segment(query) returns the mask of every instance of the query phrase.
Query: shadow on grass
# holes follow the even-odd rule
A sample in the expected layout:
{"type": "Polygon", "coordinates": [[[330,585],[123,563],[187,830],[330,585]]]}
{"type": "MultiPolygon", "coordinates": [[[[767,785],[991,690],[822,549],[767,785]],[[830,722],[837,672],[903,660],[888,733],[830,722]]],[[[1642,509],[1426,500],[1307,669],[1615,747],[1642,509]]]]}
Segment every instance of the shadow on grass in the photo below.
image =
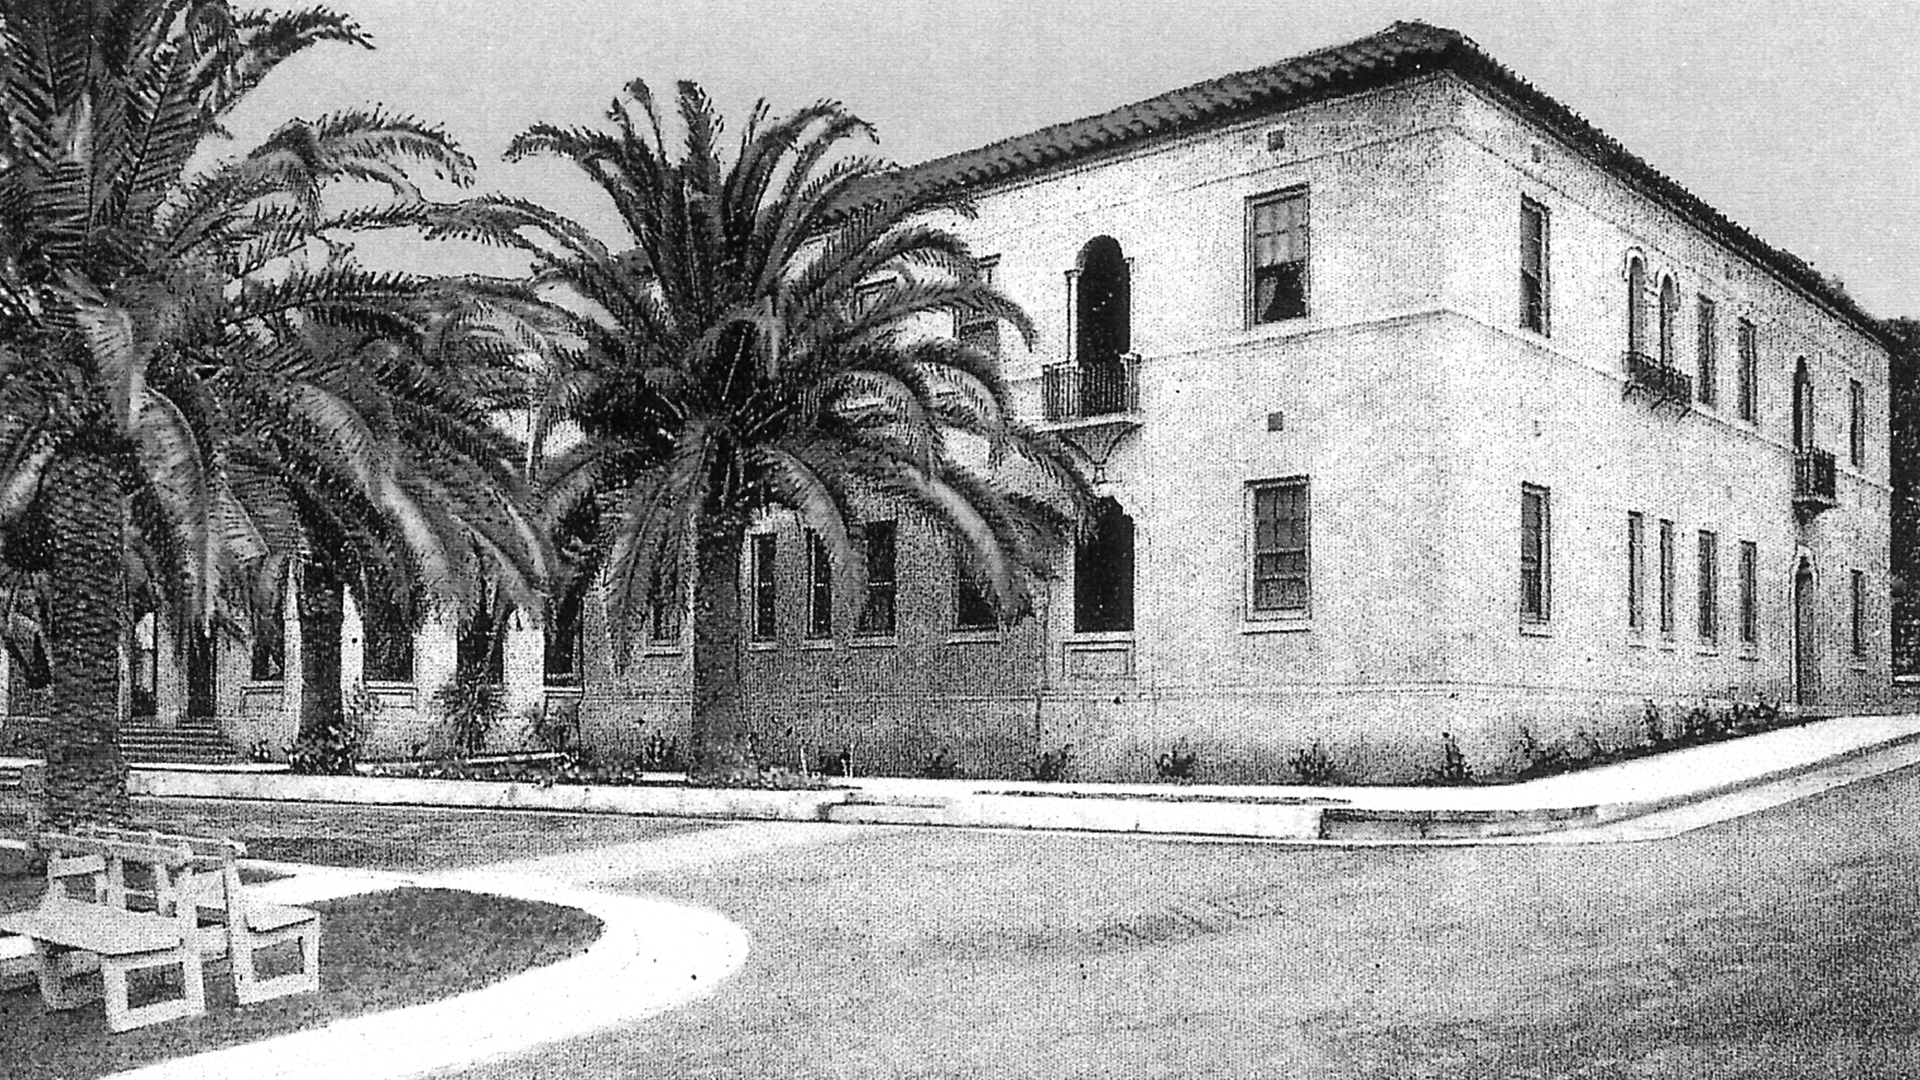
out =
{"type": "Polygon", "coordinates": [[[602,931],[598,918],[563,906],[451,890],[400,889],[313,904],[323,917],[321,991],[238,1008],[225,960],[207,965],[207,1014],[115,1035],[107,1032],[99,1004],[50,1014],[33,986],[0,994],[0,1057],[11,1080],[93,1077],[196,1052],[250,1042],[363,1014],[428,1002],[485,986],[532,967],[556,962],[583,951],[602,931]]]}

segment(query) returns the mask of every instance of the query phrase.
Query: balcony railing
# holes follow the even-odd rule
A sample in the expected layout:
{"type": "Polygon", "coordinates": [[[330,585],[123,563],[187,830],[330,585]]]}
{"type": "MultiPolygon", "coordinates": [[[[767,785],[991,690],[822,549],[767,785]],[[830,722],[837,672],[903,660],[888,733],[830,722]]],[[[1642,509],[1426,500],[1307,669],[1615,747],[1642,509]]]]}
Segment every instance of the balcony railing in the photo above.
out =
{"type": "Polygon", "coordinates": [[[1795,477],[1794,486],[1794,503],[1796,511],[1809,516],[1837,506],[1835,457],[1832,452],[1819,449],[1801,449],[1794,452],[1795,477]]]}
{"type": "Polygon", "coordinates": [[[1691,377],[1647,354],[1629,350],[1623,357],[1628,376],[1626,393],[1640,393],[1648,397],[1656,407],[1661,404],[1676,404],[1683,412],[1691,406],[1694,385],[1691,377]]]}
{"type": "Polygon", "coordinates": [[[1043,369],[1044,418],[1049,422],[1064,422],[1130,414],[1137,410],[1137,381],[1138,357],[1134,353],[1046,365],[1043,369]]]}

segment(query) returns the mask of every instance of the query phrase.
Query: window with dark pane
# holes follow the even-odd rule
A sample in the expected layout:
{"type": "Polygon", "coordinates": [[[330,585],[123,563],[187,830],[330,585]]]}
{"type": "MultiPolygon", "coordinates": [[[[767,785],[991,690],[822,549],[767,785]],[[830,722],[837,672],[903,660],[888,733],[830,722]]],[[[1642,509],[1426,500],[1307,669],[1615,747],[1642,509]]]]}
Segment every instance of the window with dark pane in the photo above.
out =
{"type": "Polygon", "coordinates": [[[1644,624],[1642,586],[1644,571],[1644,516],[1638,512],[1629,512],[1627,526],[1627,579],[1628,627],[1639,630],[1644,624]]]}
{"type": "Polygon", "coordinates": [[[1523,485],[1521,508],[1521,536],[1520,555],[1521,611],[1523,621],[1546,622],[1550,615],[1549,574],[1549,510],[1547,489],[1531,485],[1523,485]]]}
{"type": "Polygon", "coordinates": [[[1674,523],[1664,519],[1659,522],[1659,575],[1660,579],[1659,616],[1661,634],[1672,635],[1675,627],[1674,617],[1675,565],[1676,557],[1674,523]]]}
{"type": "MultiPolygon", "coordinates": [[[[996,360],[1000,358],[1001,352],[999,320],[987,314],[960,310],[955,312],[954,338],[961,344],[996,360]]],[[[976,273],[981,284],[992,286],[996,283],[997,258],[987,258],[976,261],[976,273]]]]}
{"type": "Polygon", "coordinates": [[[1850,380],[1849,390],[1850,410],[1849,445],[1851,465],[1858,468],[1865,464],[1866,431],[1866,417],[1865,398],[1863,385],[1858,380],[1850,380]]]}
{"type": "Polygon", "coordinates": [[[1645,311],[1644,307],[1646,287],[1644,261],[1637,257],[1629,260],[1627,279],[1627,313],[1628,349],[1631,353],[1643,355],[1647,354],[1645,311]]]}
{"type": "Polygon", "coordinates": [[[1700,403],[1711,406],[1717,401],[1717,307],[1714,301],[1701,295],[1697,300],[1697,397],[1700,403]]]}
{"type": "Polygon", "coordinates": [[[1751,422],[1757,419],[1757,332],[1754,324],[1742,318],[1739,324],[1739,415],[1742,420],[1751,422]]]}
{"type": "Polygon", "coordinates": [[[1718,557],[1717,534],[1702,529],[1698,534],[1697,585],[1697,631],[1701,642],[1713,643],[1718,641],[1718,557]]]}
{"type": "Polygon", "coordinates": [[[1521,326],[1543,334],[1548,333],[1548,223],[1545,209],[1531,200],[1523,198],[1521,206],[1521,241],[1520,262],[1521,326]]]}
{"type": "Polygon", "coordinates": [[[857,632],[864,635],[891,636],[896,632],[897,568],[897,527],[894,521],[876,521],[865,523],[864,532],[867,559],[867,596],[857,623],[857,632]]]}
{"type": "Polygon", "coordinates": [[[1253,523],[1250,609],[1254,615],[1309,613],[1309,553],[1308,482],[1305,478],[1252,485],[1252,511],[1253,523]]]}
{"type": "Polygon", "coordinates": [[[545,682],[554,685],[574,685],[579,683],[582,673],[583,620],[587,581],[575,581],[559,597],[547,601],[543,661],[545,682]]]}
{"type": "Polygon", "coordinates": [[[1134,623],[1134,570],[1135,536],[1134,522],[1112,498],[1104,498],[1095,505],[1091,534],[1076,547],[1074,594],[1075,631],[1084,633],[1132,631],[1134,623]]]}
{"type": "Polygon", "coordinates": [[[809,584],[807,625],[806,636],[812,639],[824,639],[832,637],[832,569],[824,544],[817,534],[808,532],[808,576],[809,584]]]}
{"type": "Polygon", "coordinates": [[[257,681],[281,681],[284,677],[285,655],[284,624],[284,602],[278,602],[269,616],[254,621],[250,660],[250,679],[257,681]]]}
{"type": "Polygon", "coordinates": [[[1659,361],[1663,367],[1674,367],[1676,360],[1676,339],[1679,302],[1677,288],[1671,276],[1661,280],[1658,311],[1659,361]]]}
{"type": "Polygon", "coordinates": [[[660,565],[655,568],[649,592],[649,643],[658,646],[677,644],[682,637],[683,615],[685,604],[685,594],[677,575],[667,565],[660,565]]]}
{"type": "Polygon", "coordinates": [[[1851,620],[1851,646],[1853,654],[1857,656],[1864,655],[1866,651],[1865,607],[1866,601],[1865,576],[1863,571],[1855,569],[1850,572],[1851,620]]]}
{"type": "Polygon", "coordinates": [[[955,628],[959,630],[991,630],[997,628],[998,620],[990,590],[977,573],[963,561],[956,560],[955,573],[956,592],[955,599],[955,628]]]}
{"type": "Polygon", "coordinates": [[[776,590],[775,567],[776,537],[769,532],[752,536],[750,567],[752,575],[752,601],[753,605],[752,636],[753,641],[768,642],[776,639],[776,590]]]}
{"type": "Polygon", "coordinates": [[[1751,541],[1743,541],[1740,546],[1740,642],[1751,645],[1757,642],[1757,544],[1751,541]]]}
{"type": "Polygon", "coordinates": [[[1309,239],[1307,191],[1303,189],[1256,199],[1249,205],[1250,323],[1257,324],[1304,317],[1307,312],[1309,239]]]}

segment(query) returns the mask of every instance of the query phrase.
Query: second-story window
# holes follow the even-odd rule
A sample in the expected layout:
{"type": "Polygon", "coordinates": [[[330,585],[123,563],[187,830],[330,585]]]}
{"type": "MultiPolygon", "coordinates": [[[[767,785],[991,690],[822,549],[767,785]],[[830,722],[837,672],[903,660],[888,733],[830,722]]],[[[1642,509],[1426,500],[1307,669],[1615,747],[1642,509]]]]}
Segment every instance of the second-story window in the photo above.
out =
{"type": "Polygon", "coordinates": [[[1797,359],[1793,387],[1793,418],[1792,437],[1793,447],[1799,452],[1813,449],[1813,428],[1814,412],[1813,391],[1809,371],[1804,357],[1797,359]]]}
{"type": "Polygon", "coordinates": [[[1628,352],[1646,356],[1647,350],[1645,309],[1645,264],[1637,255],[1629,259],[1627,275],[1627,308],[1628,352]]]}
{"type": "Polygon", "coordinates": [[[1531,200],[1522,198],[1520,221],[1521,241],[1520,259],[1521,327],[1545,334],[1549,332],[1548,265],[1548,221],[1546,209],[1531,200]]]}
{"type": "Polygon", "coordinates": [[[1751,422],[1757,420],[1757,376],[1758,356],[1756,328],[1752,322],[1742,318],[1739,323],[1738,337],[1739,359],[1739,380],[1738,387],[1740,420],[1751,422]]]}
{"type": "Polygon", "coordinates": [[[1309,236],[1307,191],[1303,188],[1256,198],[1249,203],[1248,222],[1249,324],[1259,324],[1303,317],[1307,314],[1309,236]]]}
{"type": "MultiPolygon", "coordinates": [[[[953,334],[956,341],[997,361],[1001,356],[999,319],[978,312],[956,311],[953,334]]],[[[976,259],[976,270],[980,283],[992,287],[996,282],[998,257],[976,259]]]]}
{"type": "Polygon", "coordinates": [[[1663,277],[1660,285],[1658,315],[1658,343],[1660,364],[1668,369],[1676,365],[1676,327],[1679,310],[1678,290],[1671,277],[1663,277]]]}
{"type": "Polygon", "coordinates": [[[1717,310],[1715,302],[1706,296],[1698,296],[1697,301],[1697,360],[1698,372],[1697,395],[1699,402],[1704,405],[1715,405],[1717,397],[1717,310]]]}
{"type": "Polygon", "coordinates": [[[1863,385],[1857,380],[1850,380],[1849,389],[1850,411],[1849,440],[1849,453],[1851,465],[1857,469],[1865,465],[1866,438],[1866,416],[1864,390],[1863,385]]]}

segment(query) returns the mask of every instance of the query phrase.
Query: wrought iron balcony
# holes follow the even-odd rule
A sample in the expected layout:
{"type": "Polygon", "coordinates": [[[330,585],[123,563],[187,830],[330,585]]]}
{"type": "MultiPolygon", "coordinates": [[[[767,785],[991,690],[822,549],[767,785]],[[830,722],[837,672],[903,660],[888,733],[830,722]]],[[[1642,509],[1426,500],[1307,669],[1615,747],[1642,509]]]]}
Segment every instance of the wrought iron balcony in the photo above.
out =
{"type": "Polygon", "coordinates": [[[1693,397],[1693,382],[1691,377],[1647,354],[1636,351],[1628,351],[1623,355],[1628,379],[1622,396],[1639,394],[1647,398],[1655,408],[1669,404],[1677,406],[1683,413],[1690,408],[1693,397]]]}
{"type": "Polygon", "coordinates": [[[1129,417],[1137,411],[1138,382],[1137,377],[1139,356],[1130,353],[1047,365],[1042,369],[1044,419],[1050,423],[1067,423],[1111,417],[1129,417]]]}
{"type": "Polygon", "coordinates": [[[1835,457],[1832,452],[1819,449],[1801,449],[1794,452],[1794,506],[1796,513],[1806,518],[1837,506],[1835,457]]]}

